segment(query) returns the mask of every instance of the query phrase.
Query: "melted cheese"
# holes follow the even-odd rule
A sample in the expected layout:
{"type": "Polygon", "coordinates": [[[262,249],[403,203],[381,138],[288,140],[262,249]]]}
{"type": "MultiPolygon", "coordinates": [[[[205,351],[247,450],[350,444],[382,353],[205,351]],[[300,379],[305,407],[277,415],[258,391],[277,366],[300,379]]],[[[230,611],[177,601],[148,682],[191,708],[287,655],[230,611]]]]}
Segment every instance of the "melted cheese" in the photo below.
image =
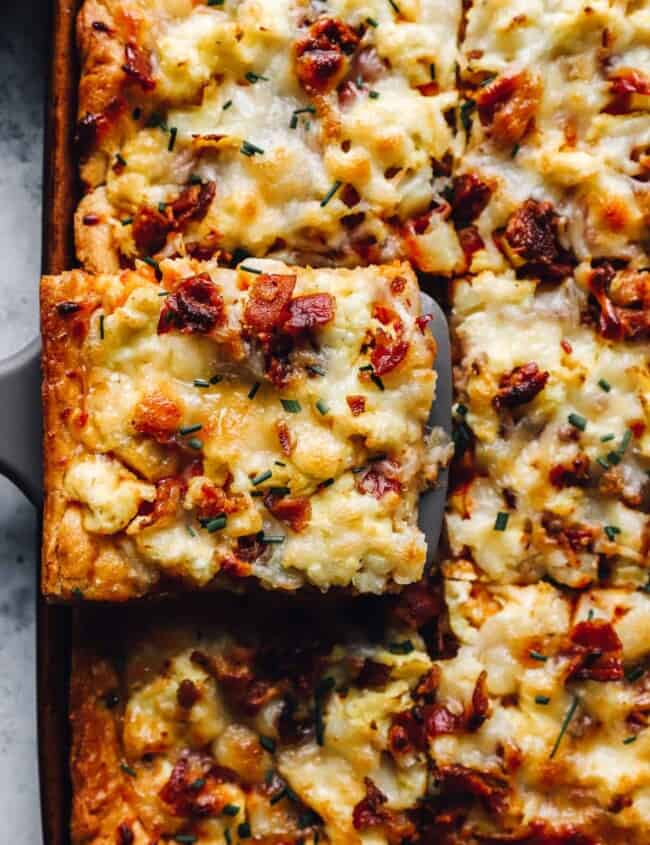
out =
{"type": "Polygon", "coordinates": [[[146,268],[130,275],[121,291],[113,276],[87,282],[103,295],[103,307],[94,312],[82,354],[86,366],[87,416],[79,434],[86,454],[71,458],[62,491],[72,507],[81,502],[83,525],[90,534],[108,534],[155,579],[163,573],[203,586],[214,578],[225,560],[237,555],[237,539],[264,533],[276,538],[252,564],[252,573],[268,585],[291,590],[309,582],[324,590],[332,586],[352,586],[360,591],[378,593],[395,584],[407,584],[420,578],[427,549],[417,525],[418,497],[449,453],[444,444],[424,439],[424,429],[434,393],[433,341],[418,328],[419,298],[413,273],[404,265],[365,270],[292,270],[276,262],[257,262],[258,269],[297,274],[294,296],[321,291],[335,298],[335,318],[312,334],[312,345],[301,353],[324,374],[309,374],[298,358],[289,385],[281,391],[264,378],[260,351],[241,337],[246,289],[255,275],[189,262],[165,262],[162,284],[173,290],[180,281],[198,271],[208,272],[223,297],[226,319],[211,335],[156,332],[165,299],[146,268]],[[409,351],[404,361],[376,385],[361,368],[369,361],[364,345],[382,325],[373,314],[376,304],[388,305],[400,319],[409,351]],[[169,515],[151,520],[141,506],[156,499],[156,486],[138,481],[132,469],[153,481],[176,476],[194,455],[203,459],[203,473],[186,481],[181,500],[169,515]],[[381,454],[397,461],[403,493],[390,491],[378,498],[359,489],[359,469],[381,454]],[[155,400],[172,407],[179,425],[169,433],[182,449],[166,447],[135,428],[140,408],[155,400]],[[297,531],[275,518],[263,503],[262,495],[278,488],[289,488],[291,496],[307,497],[311,511],[307,526],[297,531]],[[217,486],[237,502],[224,525],[210,533],[198,519],[208,488],[217,486]],[[347,401],[347,396],[363,396],[366,410],[355,417],[347,401]],[[277,427],[284,427],[291,443],[291,455],[284,454],[277,427]],[[393,294],[390,282],[403,279],[403,291],[393,294]],[[178,430],[196,426],[201,428],[184,436],[178,430]]]}
{"type": "Polygon", "coordinates": [[[462,354],[458,380],[461,400],[469,406],[466,422],[476,436],[475,461],[477,477],[451,497],[447,522],[452,553],[458,560],[469,559],[493,582],[528,581],[546,574],[576,587],[597,579],[598,554],[606,554],[613,566],[614,582],[636,585],[647,581],[647,539],[650,522],[642,504],[647,486],[650,446],[646,398],[650,378],[646,346],[607,341],[583,321],[585,293],[571,280],[546,292],[512,274],[486,272],[457,285],[453,319],[462,354]],[[513,409],[496,410],[493,403],[502,376],[531,361],[549,375],[545,388],[531,401],[513,409]],[[554,466],[568,466],[580,455],[588,457],[589,480],[555,487],[550,476],[554,466]],[[603,486],[604,466],[612,452],[621,459],[607,471],[622,479],[622,492],[608,492],[603,486]],[[594,539],[584,548],[570,548],[563,531],[573,528],[586,528],[594,539]],[[509,513],[506,531],[494,529],[498,512],[509,513]],[[571,426],[569,416],[573,414],[587,421],[584,432],[571,426]],[[621,530],[609,537],[605,529],[607,525],[621,530]],[[640,434],[631,436],[636,423],[641,425],[640,434]]]}

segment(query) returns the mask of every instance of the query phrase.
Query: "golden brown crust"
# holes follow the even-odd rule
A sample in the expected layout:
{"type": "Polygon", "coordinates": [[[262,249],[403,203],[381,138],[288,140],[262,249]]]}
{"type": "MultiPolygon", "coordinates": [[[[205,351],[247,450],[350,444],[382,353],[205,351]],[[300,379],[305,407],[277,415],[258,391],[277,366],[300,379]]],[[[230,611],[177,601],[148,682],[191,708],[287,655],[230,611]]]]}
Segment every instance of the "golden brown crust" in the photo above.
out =
{"type": "Polygon", "coordinates": [[[105,188],[98,188],[85,196],[80,202],[74,218],[75,241],[77,257],[82,266],[87,270],[95,273],[104,272],[113,273],[119,271],[119,263],[118,252],[114,244],[110,220],[113,212],[107,197],[105,188]]]}

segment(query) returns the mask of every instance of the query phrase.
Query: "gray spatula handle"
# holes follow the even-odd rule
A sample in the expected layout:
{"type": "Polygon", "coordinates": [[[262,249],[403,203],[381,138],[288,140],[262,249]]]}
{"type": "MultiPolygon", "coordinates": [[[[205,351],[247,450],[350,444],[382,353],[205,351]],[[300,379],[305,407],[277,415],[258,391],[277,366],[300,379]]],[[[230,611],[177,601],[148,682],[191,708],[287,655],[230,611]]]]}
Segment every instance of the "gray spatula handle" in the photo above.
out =
{"type": "Polygon", "coordinates": [[[40,392],[40,338],[33,341],[17,353],[0,361],[0,473],[6,476],[22,490],[32,503],[38,506],[42,503],[42,422],[40,392]]]}

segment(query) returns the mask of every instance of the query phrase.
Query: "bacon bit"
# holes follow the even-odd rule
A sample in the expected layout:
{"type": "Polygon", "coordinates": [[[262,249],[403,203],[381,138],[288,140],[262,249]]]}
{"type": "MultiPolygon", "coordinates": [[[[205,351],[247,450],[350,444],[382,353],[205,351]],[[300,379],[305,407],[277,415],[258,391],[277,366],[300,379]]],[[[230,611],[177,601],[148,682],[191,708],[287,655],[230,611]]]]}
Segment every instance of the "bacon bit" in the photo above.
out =
{"type": "Polygon", "coordinates": [[[394,715],[388,736],[388,741],[391,751],[396,754],[403,754],[413,749],[424,752],[428,746],[427,734],[421,708],[414,708],[394,715]]]}
{"type": "Polygon", "coordinates": [[[111,100],[102,113],[88,113],[78,122],[75,135],[75,141],[80,157],[85,158],[118,120],[127,107],[124,100],[116,97],[111,100]]]}
{"type": "Polygon", "coordinates": [[[353,825],[356,831],[370,827],[385,827],[385,832],[389,845],[399,845],[403,842],[410,841],[417,830],[404,814],[393,811],[386,807],[387,798],[376,786],[371,779],[366,777],[364,781],[366,789],[366,795],[353,809],[353,825]]]}
{"type": "Polygon", "coordinates": [[[221,561],[220,573],[229,577],[238,579],[250,577],[251,573],[251,568],[248,562],[243,561],[236,557],[227,557],[221,561]]]}
{"type": "Polygon", "coordinates": [[[318,293],[299,296],[292,299],[289,303],[289,317],[284,325],[284,329],[293,335],[309,330],[322,327],[333,319],[335,311],[335,299],[330,293],[318,293]]]}
{"type": "Polygon", "coordinates": [[[341,109],[347,109],[360,98],[361,93],[359,89],[353,81],[349,80],[345,80],[337,87],[337,92],[338,102],[341,109]]]}
{"type": "Polygon", "coordinates": [[[291,315],[290,306],[291,299],[296,280],[296,275],[261,274],[255,280],[250,290],[249,298],[244,310],[244,319],[249,329],[262,337],[269,335],[276,329],[284,325],[291,315]]]}
{"type": "Polygon", "coordinates": [[[176,696],[178,704],[181,708],[189,710],[197,703],[201,696],[199,688],[189,679],[183,679],[178,687],[176,696]]]}
{"type": "Polygon", "coordinates": [[[265,507],[279,520],[289,525],[292,530],[296,532],[302,531],[307,525],[311,517],[311,506],[309,498],[302,496],[284,496],[280,497],[270,491],[263,498],[265,507]]]}
{"type": "Polygon", "coordinates": [[[442,735],[458,733],[463,730],[466,722],[464,712],[457,714],[453,713],[441,704],[435,704],[428,709],[426,716],[426,735],[430,738],[442,735]]]}
{"type": "Polygon", "coordinates": [[[511,146],[521,141],[533,123],[542,93],[542,83],[528,71],[525,70],[512,76],[502,76],[477,92],[476,100],[479,117],[483,126],[489,126],[493,137],[502,144],[511,146]]]}
{"type": "Polygon", "coordinates": [[[578,552],[591,551],[593,546],[594,538],[594,530],[585,526],[573,526],[564,529],[560,536],[565,538],[569,546],[573,551],[578,552]]]}
{"type": "Polygon", "coordinates": [[[216,183],[212,181],[200,183],[200,185],[189,185],[170,206],[177,228],[181,227],[193,220],[203,220],[216,194],[216,183]]]}
{"type": "Polygon", "coordinates": [[[543,390],[550,375],[547,371],[540,371],[538,366],[534,361],[517,367],[511,371],[502,375],[499,382],[499,391],[492,401],[493,405],[497,409],[516,407],[528,403],[543,390]]]}
{"type": "Polygon", "coordinates": [[[589,288],[600,309],[599,322],[599,330],[604,337],[615,340],[627,339],[632,340],[644,339],[650,336],[650,273],[638,271],[625,270],[617,273],[610,264],[603,264],[592,271],[589,278],[589,288]]]}
{"type": "Polygon", "coordinates": [[[200,240],[186,243],[186,250],[191,257],[201,261],[206,261],[212,258],[219,248],[220,238],[219,234],[215,231],[211,231],[200,240]]]}
{"type": "Polygon", "coordinates": [[[392,669],[390,665],[367,658],[366,658],[354,682],[356,686],[363,688],[380,689],[385,687],[390,677],[392,669]]]}
{"type": "Polygon", "coordinates": [[[378,465],[374,465],[363,473],[357,476],[356,483],[356,488],[360,493],[370,495],[379,500],[388,492],[401,493],[401,484],[397,478],[390,475],[385,474],[384,469],[388,472],[395,473],[398,468],[397,464],[391,461],[383,461],[381,467],[378,465]]]}
{"type": "Polygon", "coordinates": [[[173,442],[181,421],[181,410],[173,400],[158,391],[145,394],[135,409],[133,424],[136,431],[140,434],[152,437],[163,446],[173,442]]]}
{"type": "Polygon", "coordinates": [[[339,196],[343,203],[349,208],[356,206],[360,201],[360,195],[353,185],[346,183],[340,192],[339,196]]]}
{"type": "Polygon", "coordinates": [[[384,325],[396,325],[398,332],[401,328],[401,321],[399,315],[392,309],[388,306],[381,303],[375,303],[373,307],[373,317],[384,325]]]}
{"type": "Polygon", "coordinates": [[[498,814],[504,810],[508,787],[507,781],[494,775],[460,765],[440,766],[436,772],[436,779],[444,801],[448,800],[466,802],[468,798],[474,798],[480,800],[488,811],[498,814]]]}
{"type": "Polygon", "coordinates": [[[98,225],[101,221],[101,217],[96,214],[86,214],[82,219],[83,224],[87,226],[93,226],[98,225]]]}
{"type": "Polygon", "coordinates": [[[650,79],[636,69],[622,68],[614,72],[610,78],[610,92],[612,96],[611,102],[605,107],[604,112],[614,115],[628,114],[632,110],[632,99],[635,94],[650,96],[650,79]]]}
{"type": "Polygon", "coordinates": [[[253,649],[238,646],[232,648],[228,654],[210,656],[198,651],[193,651],[190,657],[191,661],[202,668],[218,681],[227,697],[235,708],[240,709],[248,716],[255,716],[266,703],[277,695],[277,688],[269,682],[255,677],[253,664],[255,655],[253,649]]]}
{"type": "Polygon", "coordinates": [[[184,817],[192,816],[200,818],[212,817],[220,812],[221,804],[213,792],[217,784],[236,781],[237,775],[230,770],[216,765],[208,755],[186,750],[177,761],[168,780],[159,793],[163,802],[168,805],[175,816],[184,817]],[[205,782],[201,789],[191,788],[199,779],[205,782]]]}
{"type": "Polygon", "coordinates": [[[158,252],[164,247],[168,235],[174,227],[174,221],[158,210],[144,206],[137,211],[132,224],[132,234],[138,251],[149,256],[158,252]]]}
{"type": "Polygon", "coordinates": [[[430,223],[432,212],[427,212],[409,221],[408,226],[416,235],[421,235],[425,233],[430,223]]]}
{"type": "Polygon", "coordinates": [[[167,478],[156,482],[156,497],[153,503],[149,502],[142,502],[138,510],[138,515],[145,518],[138,522],[140,527],[144,528],[164,520],[168,522],[177,515],[186,486],[184,480],[180,478],[167,478]]]}
{"type": "Polygon", "coordinates": [[[258,535],[252,535],[242,536],[237,539],[237,556],[240,560],[251,563],[261,556],[265,551],[267,546],[261,542],[258,535]]]}
{"type": "Polygon", "coordinates": [[[550,203],[528,199],[511,215],[505,230],[504,237],[511,250],[524,262],[523,270],[535,274],[548,281],[559,281],[570,272],[575,260],[559,244],[557,237],[557,217],[550,203]]]}
{"type": "Polygon", "coordinates": [[[457,231],[458,239],[466,261],[470,265],[474,254],[484,248],[485,244],[476,227],[474,226],[468,226],[457,231]]]}
{"type": "Polygon", "coordinates": [[[345,398],[353,416],[358,416],[364,412],[366,408],[366,398],[362,395],[350,395],[345,398]]]}
{"type": "Polygon", "coordinates": [[[296,43],[295,51],[297,77],[308,94],[322,94],[336,87],[343,77],[348,63],[345,57],[354,53],[359,42],[357,34],[348,26],[340,20],[332,18],[322,18],[311,26],[308,34],[296,43]]]}
{"type": "Polygon", "coordinates": [[[208,274],[202,273],[184,280],[174,293],[165,298],[165,302],[160,315],[157,330],[158,334],[163,334],[175,329],[185,334],[197,333],[207,333],[223,322],[225,316],[223,299],[208,274]]]}
{"type": "Polygon", "coordinates": [[[398,620],[410,627],[419,629],[439,615],[443,608],[443,601],[439,590],[431,585],[424,582],[420,582],[406,586],[400,594],[398,602],[393,612],[398,620]]]}
{"type": "Polygon", "coordinates": [[[560,489],[571,486],[583,486],[590,481],[590,461],[588,456],[584,453],[579,453],[567,463],[554,465],[549,472],[549,479],[554,486],[560,489]]]}
{"type": "Polygon", "coordinates": [[[405,341],[399,340],[389,345],[378,343],[373,349],[371,355],[371,361],[375,375],[382,376],[394,370],[404,359],[408,353],[409,343],[405,341]]]}
{"type": "Polygon", "coordinates": [[[417,90],[419,91],[421,95],[427,97],[432,96],[436,96],[440,91],[439,84],[435,81],[430,81],[430,82],[417,86],[417,90]]]}
{"type": "Polygon", "coordinates": [[[467,173],[454,178],[453,183],[453,192],[451,201],[452,213],[452,218],[457,228],[464,228],[470,225],[482,212],[488,204],[493,188],[474,173],[467,173]]]}
{"type": "Polygon", "coordinates": [[[466,729],[472,732],[477,730],[489,716],[490,706],[487,690],[487,672],[483,670],[478,677],[473,691],[470,710],[466,714],[466,729]]]}
{"type": "Polygon", "coordinates": [[[430,322],[431,322],[432,316],[431,314],[425,314],[416,318],[415,322],[418,328],[423,335],[426,334],[427,329],[430,322]]]}
{"type": "Polygon", "coordinates": [[[567,679],[574,680],[615,681],[622,680],[624,676],[622,660],[622,644],[611,623],[598,620],[581,622],[575,625],[570,634],[571,645],[568,652],[572,659],[567,679]]]}
{"type": "Polygon", "coordinates": [[[416,687],[413,693],[413,699],[420,701],[427,703],[431,703],[435,696],[440,683],[442,673],[439,666],[433,665],[430,670],[419,679],[416,687]]]}
{"type": "Polygon", "coordinates": [[[152,91],[155,87],[155,82],[152,76],[152,67],[150,57],[135,41],[129,41],[125,46],[125,64],[121,67],[125,73],[132,80],[140,84],[141,88],[145,91],[152,91]]]}
{"type": "Polygon", "coordinates": [[[397,276],[392,279],[390,287],[391,287],[391,291],[394,295],[398,295],[404,291],[406,287],[406,279],[401,276],[397,276]]]}
{"type": "Polygon", "coordinates": [[[130,824],[126,822],[122,822],[118,827],[116,832],[117,840],[117,845],[133,845],[134,841],[134,835],[130,824]]]}
{"type": "Polygon", "coordinates": [[[287,424],[283,421],[278,421],[276,424],[276,428],[281,449],[284,455],[288,457],[291,455],[293,449],[293,445],[290,432],[287,424]]]}
{"type": "Polygon", "coordinates": [[[212,518],[224,514],[230,514],[235,513],[243,509],[244,505],[244,497],[239,495],[228,495],[225,489],[216,485],[212,482],[206,482],[201,487],[201,495],[199,513],[202,518],[212,518]]]}
{"type": "Polygon", "coordinates": [[[564,339],[561,342],[561,347],[566,354],[570,354],[574,351],[571,344],[568,340],[564,339]]]}

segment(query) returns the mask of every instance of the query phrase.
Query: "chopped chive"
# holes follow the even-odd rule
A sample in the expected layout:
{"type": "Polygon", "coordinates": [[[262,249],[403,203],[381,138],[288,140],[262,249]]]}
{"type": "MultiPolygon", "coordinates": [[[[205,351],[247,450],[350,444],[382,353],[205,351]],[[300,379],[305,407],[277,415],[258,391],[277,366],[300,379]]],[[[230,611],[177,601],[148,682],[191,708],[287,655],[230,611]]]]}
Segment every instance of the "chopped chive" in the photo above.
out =
{"type": "Polygon", "coordinates": [[[307,365],[306,369],[311,373],[315,375],[324,376],[326,373],[324,368],[318,365],[307,365]]]}
{"type": "Polygon", "coordinates": [[[240,149],[240,153],[248,157],[252,157],[256,154],[264,154],[264,150],[256,145],[248,141],[244,140],[241,145],[240,149]]]}
{"type": "Polygon", "coordinates": [[[275,459],[274,464],[278,466],[285,467],[286,465],[286,463],[275,459]]]}
{"type": "Polygon", "coordinates": [[[571,413],[568,417],[568,421],[571,425],[580,430],[583,431],[585,430],[587,425],[587,421],[584,417],[580,415],[575,413],[571,413]]]}
{"type": "Polygon", "coordinates": [[[317,489],[321,490],[331,486],[335,483],[335,479],[333,478],[329,478],[324,480],[317,485],[317,489]]]}
{"type": "Polygon", "coordinates": [[[572,702],[563,720],[560,731],[549,756],[549,759],[553,759],[559,748],[564,735],[575,713],[579,703],[578,697],[574,695],[572,702]]]}
{"type": "Polygon", "coordinates": [[[621,461],[622,457],[619,451],[612,451],[607,454],[607,459],[610,464],[614,465],[618,465],[621,461]]]}
{"type": "Polygon", "coordinates": [[[196,387],[201,388],[208,388],[210,387],[210,383],[208,380],[204,379],[194,379],[192,384],[196,387]]]}
{"type": "Polygon", "coordinates": [[[232,817],[237,815],[240,810],[240,806],[233,804],[226,804],[222,809],[222,814],[232,817]]]}
{"type": "Polygon", "coordinates": [[[224,528],[227,522],[227,515],[222,515],[209,520],[204,523],[204,527],[209,533],[213,533],[224,528]]]}
{"type": "Polygon", "coordinates": [[[283,535],[269,535],[262,533],[263,534],[259,537],[259,541],[264,544],[280,544],[284,542],[285,538],[283,535]]]}
{"type": "Polygon", "coordinates": [[[326,415],[329,411],[329,407],[324,401],[319,399],[316,403],[316,407],[321,415],[326,415]]]}
{"type": "Polygon", "coordinates": [[[267,736],[261,735],[259,739],[260,744],[262,748],[270,753],[275,753],[276,744],[274,739],[267,736]]]}
{"type": "Polygon", "coordinates": [[[125,218],[120,221],[122,226],[132,225],[133,221],[133,217],[128,217],[126,218],[125,218]]]}
{"type": "Polygon", "coordinates": [[[546,662],[549,658],[536,650],[529,650],[529,656],[533,659],[540,662],[546,662]]]}
{"type": "Polygon", "coordinates": [[[133,109],[132,113],[132,117],[135,121],[139,120],[142,114],[142,109],[139,107],[137,107],[133,109]]]}
{"type": "Polygon", "coordinates": [[[289,413],[299,413],[301,410],[301,406],[298,400],[291,399],[280,399],[281,403],[285,411],[289,413]]]}
{"type": "Polygon", "coordinates": [[[175,145],[178,132],[177,126],[170,129],[170,136],[168,144],[168,151],[171,152],[173,151],[175,145]]]}
{"type": "Polygon", "coordinates": [[[127,764],[122,762],[120,765],[120,769],[125,773],[132,777],[136,777],[137,773],[132,767],[127,764]]]}
{"type": "Polygon", "coordinates": [[[550,702],[550,697],[545,695],[539,695],[535,696],[535,703],[542,705],[548,705],[550,702]]]}
{"type": "Polygon", "coordinates": [[[619,527],[612,525],[604,525],[604,531],[609,540],[613,542],[617,535],[621,533],[621,529],[619,527]]]}
{"type": "Polygon", "coordinates": [[[242,839],[250,838],[251,834],[251,830],[249,822],[243,822],[239,824],[237,830],[239,838],[242,839]]]}
{"type": "Polygon", "coordinates": [[[473,99],[466,99],[460,106],[460,115],[461,123],[465,131],[468,132],[471,130],[472,122],[472,114],[477,106],[473,99]]]}
{"type": "Polygon", "coordinates": [[[164,131],[167,131],[167,125],[164,118],[162,114],[158,112],[153,112],[149,117],[145,125],[148,128],[159,128],[164,131]]]}
{"type": "Polygon", "coordinates": [[[206,784],[206,780],[200,777],[195,780],[189,785],[189,789],[196,792],[201,790],[206,784]]]}
{"type": "Polygon", "coordinates": [[[623,745],[627,745],[631,744],[636,741],[637,737],[636,735],[632,735],[627,737],[623,740],[623,745]]]}
{"type": "Polygon", "coordinates": [[[222,107],[223,112],[224,111],[229,109],[232,105],[232,100],[228,100],[222,107]]]}
{"type": "Polygon", "coordinates": [[[324,740],[325,726],[323,716],[323,710],[324,700],[335,687],[335,680],[331,677],[326,677],[321,680],[316,689],[315,694],[315,720],[316,738],[318,745],[323,746],[324,740]]]}
{"type": "Polygon", "coordinates": [[[401,14],[401,11],[395,0],[388,0],[388,1],[393,9],[397,14],[401,14]]]}
{"type": "Polygon", "coordinates": [[[502,532],[506,530],[509,518],[509,513],[505,512],[498,512],[495,521],[494,526],[494,530],[502,532]]]}
{"type": "Polygon", "coordinates": [[[72,596],[77,599],[84,599],[84,594],[83,592],[80,588],[76,587],[72,589],[72,596]]]}
{"type": "Polygon", "coordinates": [[[194,433],[202,429],[202,424],[197,423],[192,425],[181,427],[179,430],[179,435],[184,436],[194,433]]]}
{"type": "Polygon", "coordinates": [[[610,469],[609,468],[609,464],[605,458],[601,456],[595,459],[597,463],[606,470],[610,469]]]}
{"type": "Polygon", "coordinates": [[[267,489],[273,494],[280,496],[285,496],[290,494],[290,488],[286,486],[272,486],[267,489]]]}
{"type": "Polygon", "coordinates": [[[220,6],[224,4],[224,0],[208,0],[207,3],[208,6],[220,6]]]}
{"type": "Polygon", "coordinates": [[[293,113],[295,115],[299,115],[305,113],[316,114],[316,110],[314,106],[310,105],[308,106],[299,108],[294,110],[293,113]]]}
{"type": "Polygon", "coordinates": [[[202,184],[202,178],[196,174],[192,174],[189,178],[189,184],[192,185],[198,185],[202,184]]]}
{"type": "Polygon", "coordinates": [[[327,193],[320,202],[320,207],[325,207],[330,201],[339,189],[343,183],[337,179],[327,193]]]}
{"type": "Polygon", "coordinates": [[[252,479],[251,482],[253,486],[257,486],[272,477],[272,470],[267,470],[252,479]]]}
{"type": "Polygon", "coordinates": [[[406,640],[401,642],[392,642],[387,645],[387,649],[390,653],[398,655],[405,655],[410,653],[414,650],[414,646],[410,640],[406,640]]]}
{"type": "Polygon", "coordinates": [[[373,370],[373,365],[371,364],[367,364],[360,367],[359,366],[359,371],[362,372],[369,372],[373,370]]]}
{"type": "Polygon", "coordinates": [[[120,153],[117,153],[115,157],[116,159],[117,164],[121,166],[127,166],[127,162],[124,158],[120,153]]]}
{"type": "Polygon", "coordinates": [[[166,203],[164,202],[159,202],[158,205],[158,210],[160,213],[164,213],[166,210],[166,203]]]}
{"type": "Polygon", "coordinates": [[[245,74],[245,79],[252,84],[254,84],[259,81],[269,81],[269,79],[264,76],[251,71],[250,71],[245,74]]]}
{"type": "Polygon", "coordinates": [[[460,416],[466,416],[468,412],[468,408],[465,404],[459,403],[456,407],[456,413],[460,416]]]}
{"type": "Polygon", "coordinates": [[[271,797],[269,802],[271,805],[275,805],[280,801],[287,796],[287,788],[282,788],[276,793],[271,797]]]}
{"type": "Polygon", "coordinates": [[[160,291],[157,295],[160,297],[165,297],[171,294],[170,293],[169,291],[160,291]]]}
{"type": "Polygon", "coordinates": [[[104,340],[105,334],[104,322],[105,320],[105,315],[101,314],[99,317],[99,331],[100,339],[104,340]]]}
{"type": "Polygon", "coordinates": [[[380,97],[380,93],[374,90],[370,90],[368,96],[372,99],[376,99],[380,97]]]}
{"type": "Polygon", "coordinates": [[[607,442],[611,441],[615,439],[615,435],[614,433],[610,433],[606,435],[605,435],[600,438],[601,442],[607,442]]]}
{"type": "Polygon", "coordinates": [[[183,845],[192,845],[198,841],[197,836],[193,834],[174,834],[174,841],[183,845]]]}
{"type": "Polygon", "coordinates": [[[224,836],[226,843],[226,845],[232,845],[232,842],[230,830],[227,827],[224,832],[224,836]]]}
{"type": "Polygon", "coordinates": [[[196,537],[196,533],[191,525],[187,525],[187,529],[188,533],[191,537],[196,537]]]}
{"type": "Polygon", "coordinates": [[[262,270],[248,266],[244,265],[240,265],[238,269],[241,271],[250,273],[255,274],[262,274],[263,272],[262,270]]]}
{"type": "Polygon", "coordinates": [[[191,438],[185,442],[188,444],[186,445],[195,450],[201,450],[203,447],[203,441],[198,438],[191,438]]]}
{"type": "Polygon", "coordinates": [[[372,372],[370,377],[373,382],[379,389],[382,392],[386,389],[382,380],[376,373],[372,372]]]}
{"type": "Polygon", "coordinates": [[[520,145],[519,144],[515,144],[512,149],[511,152],[511,158],[515,158],[517,155],[520,149],[520,145]]]}
{"type": "Polygon", "coordinates": [[[367,17],[366,19],[366,23],[372,27],[377,28],[379,24],[378,23],[375,19],[371,17],[367,17]]]}
{"type": "Polygon", "coordinates": [[[645,671],[643,666],[634,666],[625,676],[626,681],[633,683],[640,679],[644,675],[645,671]]]}
{"type": "Polygon", "coordinates": [[[619,449],[619,453],[623,454],[627,448],[630,442],[632,437],[632,433],[630,429],[626,429],[623,435],[619,449]]]}
{"type": "Polygon", "coordinates": [[[223,376],[219,374],[215,374],[209,380],[211,385],[215,385],[219,383],[223,380],[223,376]]]}
{"type": "Polygon", "coordinates": [[[291,129],[296,129],[298,124],[298,118],[296,114],[294,113],[291,118],[290,123],[289,125],[291,129]]]}
{"type": "Polygon", "coordinates": [[[247,395],[247,398],[251,400],[254,399],[255,395],[256,395],[260,387],[261,382],[255,382],[250,389],[247,395]]]}
{"type": "Polygon", "coordinates": [[[156,262],[153,258],[149,257],[145,257],[141,260],[149,266],[153,268],[156,272],[160,272],[160,268],[158,262],[156,262]]]}
{"type": "Polygon", "coordinates": [[[598,382],[599,387],[606,392],[610,392],[611,388],[611,384],[605,379],[601,377],[598,382]]]}

